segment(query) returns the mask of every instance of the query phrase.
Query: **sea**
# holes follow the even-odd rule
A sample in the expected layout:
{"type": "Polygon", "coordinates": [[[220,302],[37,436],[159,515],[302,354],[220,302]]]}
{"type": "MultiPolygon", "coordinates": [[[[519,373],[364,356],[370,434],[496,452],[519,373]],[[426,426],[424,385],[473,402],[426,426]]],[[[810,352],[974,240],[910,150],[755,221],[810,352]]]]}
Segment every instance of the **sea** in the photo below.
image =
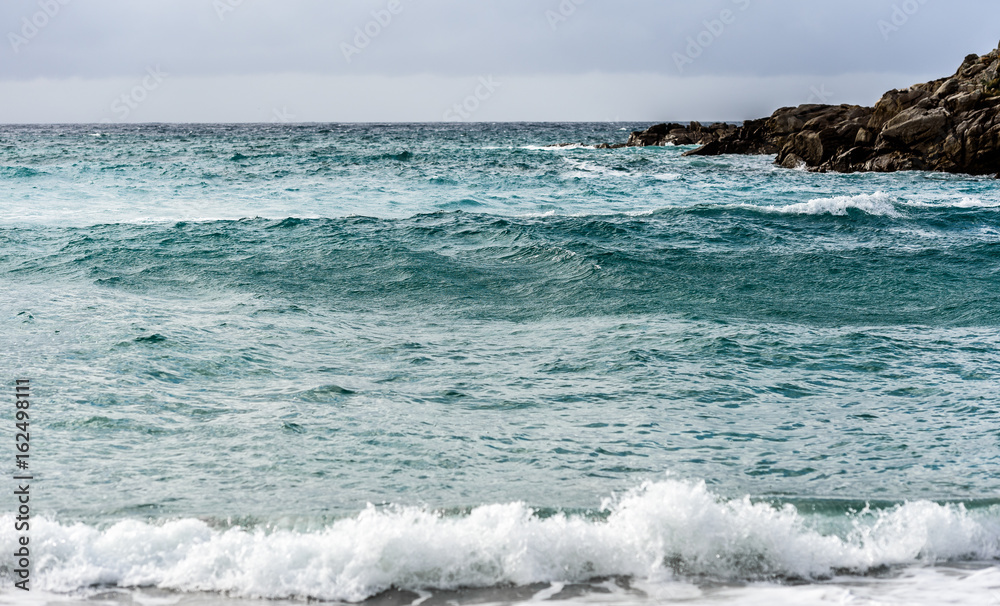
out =
{"type": "Polygon", "coordinates": [[[932,173],[822,174],[777,168],[769,156],[683,157],[688,147],[597,149],[649,124],[278,124],[245,125],[125,124],[0,126],[0,361],[3,474],[0,478],[0,604],[165,606],[342,603],[387,605],[556,604],[928,604],[1000,606],[1000,188],[994,178],[932,173]],[[30,387],[26,424],[17,428],[16,381],[30,387]]]}

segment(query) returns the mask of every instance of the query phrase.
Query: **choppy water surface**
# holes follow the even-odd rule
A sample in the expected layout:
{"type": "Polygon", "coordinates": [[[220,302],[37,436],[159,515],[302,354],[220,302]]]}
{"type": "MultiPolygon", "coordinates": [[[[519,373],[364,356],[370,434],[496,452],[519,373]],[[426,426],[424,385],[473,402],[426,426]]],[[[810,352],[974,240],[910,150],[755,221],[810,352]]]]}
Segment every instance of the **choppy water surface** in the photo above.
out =
{"type": "MultiPolygon", "coordinates": [[[[1000,597],[1000,191],[991,179],[922,173],[826,175],[776,169],[767,157],[682,158],[683,148],[600,150],[552,143],[618,141],[639,124],[505,125],[58,126],[0,127],[0,300],[4,381],[30,376],[36,402],[32,428],[35,582],[43,600],[150,600],[184,604],[260,598],[496,603],[549,599],[569,603],[937,603],[994,604],[1000,597]]],[[[0,520],[0,553],[10,554],[17,536],[11,514],[0,520]]],[[[6,576],[0,603],[21,599],[6,576]]]]}

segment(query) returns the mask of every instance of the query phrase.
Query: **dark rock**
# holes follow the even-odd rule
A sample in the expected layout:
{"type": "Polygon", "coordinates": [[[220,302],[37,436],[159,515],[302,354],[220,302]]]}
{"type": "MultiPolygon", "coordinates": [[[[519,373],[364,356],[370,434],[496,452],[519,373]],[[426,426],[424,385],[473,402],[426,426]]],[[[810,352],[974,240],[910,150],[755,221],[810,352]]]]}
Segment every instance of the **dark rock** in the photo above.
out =
{"type": "Polygon", "coordinates": [[[805,160],[793,153],[788,153],[780,164],[782,166],[789,169],[797,169],[805,167],[807,164],[805,160]]]}
{"type": "Polygon", "coordinates": [[[661,124],[632,134],[626,146],[699,144],[698,148],[685,152],[688,156],[730,154],[776,154],[776,164],[789,168],[806,166],[809,170],[846,172],[867,171],[930,170],[995,176],[1000,170],[1000,53],[999,49],[983,56],[968,55],[953,76],[888,92],[872,108],[853,105],[805,105],[781,108],[768,118],[746,121],[740,128],[729,124],[713,124],[708,128],[694,121],[686,127],[678,124],[661,124]]]}
{"type": "Polygon", "coordinates": [[[636,131],[632,133],[625,145],[633,147],[676,145],[703,145],[717,140],[729,133],[735,131],[737,127],[733,124],[721,123],[716,123],[706,127],[698,122],[692,122],[685,126],[677,123],[659,124],[652,126],[644,131],[636,131]]]}
{"type": "Polygon", "coordinates": [[[768,119],[746,121],[742,127],[735,128],[715,140],[711,141],[699,148],[685,152],[685,156],[732,154],[760,154],[764,155],[776,153],[778,147],[772,142],[768,128],[768,119]]]}

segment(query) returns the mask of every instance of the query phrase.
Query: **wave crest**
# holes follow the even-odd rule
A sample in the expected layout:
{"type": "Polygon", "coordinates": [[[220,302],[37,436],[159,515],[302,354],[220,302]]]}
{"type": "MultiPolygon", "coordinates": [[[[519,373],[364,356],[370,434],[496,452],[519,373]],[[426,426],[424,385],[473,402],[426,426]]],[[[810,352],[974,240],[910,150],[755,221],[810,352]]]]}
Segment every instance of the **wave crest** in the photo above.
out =
{"type": "Polygon", "coordinates": [[[763,208],[771,211],[789,214],[819,215],[828,214],[836,216],[846,216],[851,209],[859,210],[867,214],[877,216],[900,217],[901,215],[896,208],[893,199],[885,193],[877,192],[873,194],[862,194],[850,196],[838,196],[830,198],[821,198],[813,199],[803,203],[792,204],[787,206],[768,206],[763,208]]]}
{"type": "MultiPolygon", "coordinates": [[[[971,513],[962,506],[919,502],[843,516],[844,532],[823,534],[791,505],[778,508],[746,498],[729,500],[712,495],[703,482],[665,481],[646,484],[604,504],[606,518],[559,514],[543,518],[523,503],[483,505],[456,517],[417,507],[369,508],[316,532],[248,530],[238,527],[220,531],[197,519],[183,519],[154,524],[127,519],[105,529],[40,519],[32,527],[32,541],[36,583],[41,589],[64,592],[96,585],[147,586],[189,591],[211,591],[270,598],[291,597],[359,601],[392,587],[403,589],[482,587],[510,584],[583,581],[602,576],[629,576],[655,582],[688,575],[707,575],[720,579],[815,578],[846,571],[862,573],[877,567],[969,559],[991,559],[1000,556],[1000,521],[996,507],[971,513]]],[[[3,554],[12,554],[16,539],[10,514],[0,523],[3,554]]],[[[11,555],[3,555],[0,563],[12,567],[11,555]]]]}

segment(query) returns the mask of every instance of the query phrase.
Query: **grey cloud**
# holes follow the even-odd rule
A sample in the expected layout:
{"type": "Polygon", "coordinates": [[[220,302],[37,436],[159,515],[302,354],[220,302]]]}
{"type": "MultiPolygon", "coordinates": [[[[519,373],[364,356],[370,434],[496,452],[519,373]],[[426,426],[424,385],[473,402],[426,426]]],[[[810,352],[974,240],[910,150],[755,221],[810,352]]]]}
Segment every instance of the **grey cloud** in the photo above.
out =
{"type": "Polygon", "coordinates": [[[517,75],[650,72],[680,76],[675,53],[688,56],[692,41],[708,41],[692,64],[685,66],[682,76],[776,76],[792,74],[834,75],[854,72],[949,73],[968,52],[988,52],[1000,38],[1000,4],[992,0],[847,0],[843,2],[787,0],[716,0],[697,2],[659,0],[539,0],[399,0],[403,9],[384,26],[362,52],[345,61],[343,43],[354,45],[358,30],[374,20],[373,11],[383,11],[389,1],[339,2],[312,0],[95,0],[13,0],[0,3],[0,30],[7,42],[0,49],[0,79],[123,77],[157,63],[182,76],[209,76],[296,73],[398,76],[420,74],[459,76],[493,73],[517,75]],[[15,54],[11,36],[20,36],[25,21],[51,4],[61,7],[15,54]],[[902,21],[900,14],[907,19],[886,37],[878,24],[902,21]],[[731,22],[718,29],[723,10],[732,11],[731,22]]]}

